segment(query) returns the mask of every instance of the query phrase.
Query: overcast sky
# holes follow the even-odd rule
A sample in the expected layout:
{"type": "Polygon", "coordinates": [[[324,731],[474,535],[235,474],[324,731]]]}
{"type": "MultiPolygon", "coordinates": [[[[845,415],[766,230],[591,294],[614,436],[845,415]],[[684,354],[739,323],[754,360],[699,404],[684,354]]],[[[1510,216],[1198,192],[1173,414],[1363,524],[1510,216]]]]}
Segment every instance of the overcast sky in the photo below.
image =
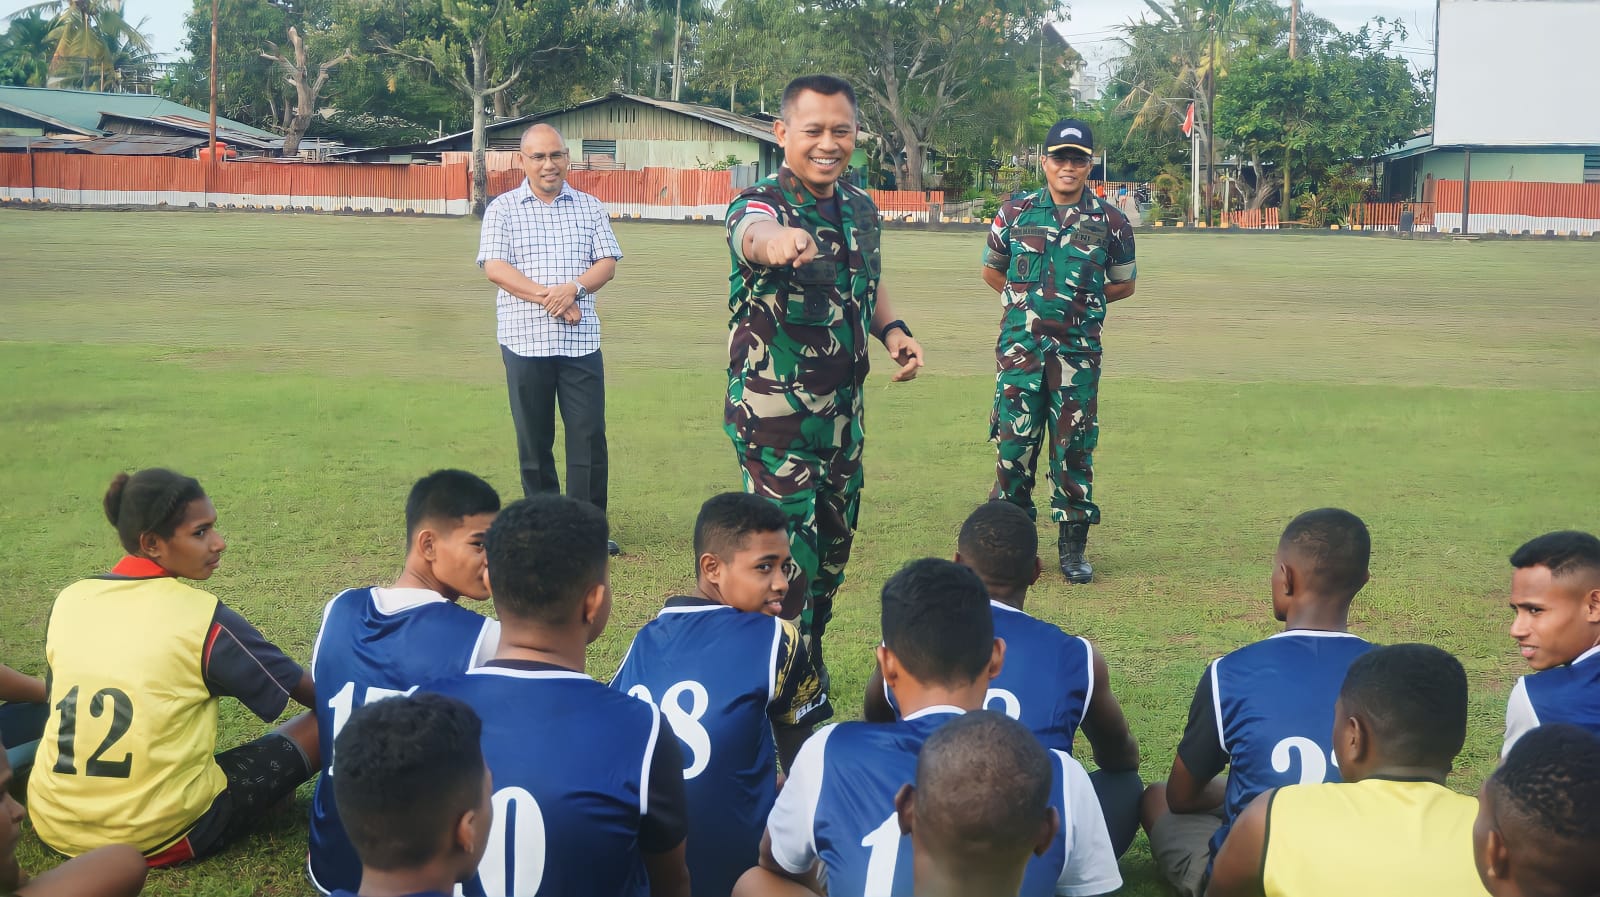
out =
{"type": "MultiPolygon", "coordinates": [[[[1405,43],[1408,54],[1426,67],[1431,67],[1432,53],[1434,0],[1304,0],[1303,8],[1330,20],[1343,30],[1351,30],[1377,16],[1403,19],[1411,35],[1405,43]]],[[[1117,27],[1149,11],[1142,0],[1077,0],[1072,6],[1070,19],[1059,27],[1069,40],[1089,61],[1091,73],[1117,53],[1117,27]]],[[[142,29],[151,36],[155,49],[170,60],[176,57],[183,33],[183,18],[192,7],[192,0],[125,0],[125,15],[133,22],[146,21],[142,29]]],[[[0,17],[32,4],[32,0],[0,0],[0,17]]]]}

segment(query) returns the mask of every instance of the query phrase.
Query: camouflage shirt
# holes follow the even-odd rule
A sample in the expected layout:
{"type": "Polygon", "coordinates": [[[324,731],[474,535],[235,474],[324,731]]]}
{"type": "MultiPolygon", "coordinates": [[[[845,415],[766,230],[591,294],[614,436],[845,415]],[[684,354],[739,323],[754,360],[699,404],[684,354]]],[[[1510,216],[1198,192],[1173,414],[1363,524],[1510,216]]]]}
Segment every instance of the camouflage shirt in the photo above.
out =
{"type": "Polygon", "coordinates": [[[881,274],[880,223],[877,209],[867,192],[841,183],[835,189],[835,222],[786,166],[741,192],[729,206],[726,222],[732,261],[730,280],[729,380],[725,410],[725,429],[736,439],[762,447],[819,449],[842,447],[860,439],[861,388],[868,371],[868,332],[881,274]],[[749,226],[766,218],[808,231],[819,249],[817,257],[799,268],[758,266],[743,257],[742,238],[749,226]]]}
{"type": "Polygon", "coordinates": [[[1004,203],[993,222],[982,264],[1005,273],[1007,282],[1000,295],[1006,313],[1001,327],[1043,339],[1050,347],[1069,352],[1099,352],[1101,331],[1106,311],[1105,284],[1127,282],[1136,278],[1134,234],[1125,213],[1086,190],[1078,205],[1057,206],[1046,188],[1004,203]]]}

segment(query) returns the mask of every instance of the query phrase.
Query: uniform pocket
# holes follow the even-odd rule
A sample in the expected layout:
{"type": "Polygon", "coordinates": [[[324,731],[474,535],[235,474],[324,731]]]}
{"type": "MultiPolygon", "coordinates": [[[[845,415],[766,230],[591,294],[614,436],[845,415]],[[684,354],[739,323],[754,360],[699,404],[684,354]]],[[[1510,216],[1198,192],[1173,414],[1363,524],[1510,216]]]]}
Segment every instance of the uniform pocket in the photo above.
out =
{"type": "Polygon", "coordinates": [[[1036,284],[1042,281],[1044,266],[1044,253],[1031,251],[1014,251],[1008,264],[1007,275],[1008,282],[1020,284],[1036,284]]]}
{"type": "Polygon", "coordinates": [[[785,319],[788,324],[815,326],[831,324],[837,317],[839,303],[835,299],[837,292],[837,264],[832,260],[816,259],[801,266],[790,275],[790,284],[784,298],[785,319]]]}

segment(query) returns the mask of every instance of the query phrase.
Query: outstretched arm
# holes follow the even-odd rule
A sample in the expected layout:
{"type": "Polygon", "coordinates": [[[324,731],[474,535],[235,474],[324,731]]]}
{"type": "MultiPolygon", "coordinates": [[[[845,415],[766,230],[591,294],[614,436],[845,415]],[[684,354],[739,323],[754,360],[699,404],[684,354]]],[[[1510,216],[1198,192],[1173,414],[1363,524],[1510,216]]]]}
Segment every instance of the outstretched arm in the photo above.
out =
{"type": "Polygon", "coordinates": [[[42,679],[21,673],[0,663],[0,701],[34,703],[45,703],[48,698],[45,684],[42,679]]]}
{"type": "Polygon", "coordinates": [[[144,858],[137,849],[127,845],[114,845],[100,848],[73,859],[30,880],[15,892],[20,897],[132,897],[139,894],[146,879],[147,869],[144,858]]]}
{"type": "Polygon", "coordinates": [[[1091,660],[1094,678],[1094,687],[1090,697],[1088,710],[1082,722],[1082,728],[1092,747],[1094,762],[1102,769],[1113,771],[1138,770],[1140,763],[1138,743],[1131,732],[1121,706],[1111,690],[1107,665],[1103,656],[1097,648],[1091,647],[1091,660]]]}

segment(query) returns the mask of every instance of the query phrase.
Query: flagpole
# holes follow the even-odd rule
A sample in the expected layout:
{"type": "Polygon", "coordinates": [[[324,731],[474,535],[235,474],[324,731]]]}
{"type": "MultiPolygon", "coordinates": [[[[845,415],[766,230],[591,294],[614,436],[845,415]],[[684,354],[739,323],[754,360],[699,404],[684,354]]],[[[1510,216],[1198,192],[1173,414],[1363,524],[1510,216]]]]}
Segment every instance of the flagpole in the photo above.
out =
{"type": "Polygon", "coordinates": [[[1191,135],[1192,203],[1190,217],[1191,226],[1197,222],[1199,211],[1199,170],[1198,147],[1198,128],[1191,127],[1191,135]]]}

